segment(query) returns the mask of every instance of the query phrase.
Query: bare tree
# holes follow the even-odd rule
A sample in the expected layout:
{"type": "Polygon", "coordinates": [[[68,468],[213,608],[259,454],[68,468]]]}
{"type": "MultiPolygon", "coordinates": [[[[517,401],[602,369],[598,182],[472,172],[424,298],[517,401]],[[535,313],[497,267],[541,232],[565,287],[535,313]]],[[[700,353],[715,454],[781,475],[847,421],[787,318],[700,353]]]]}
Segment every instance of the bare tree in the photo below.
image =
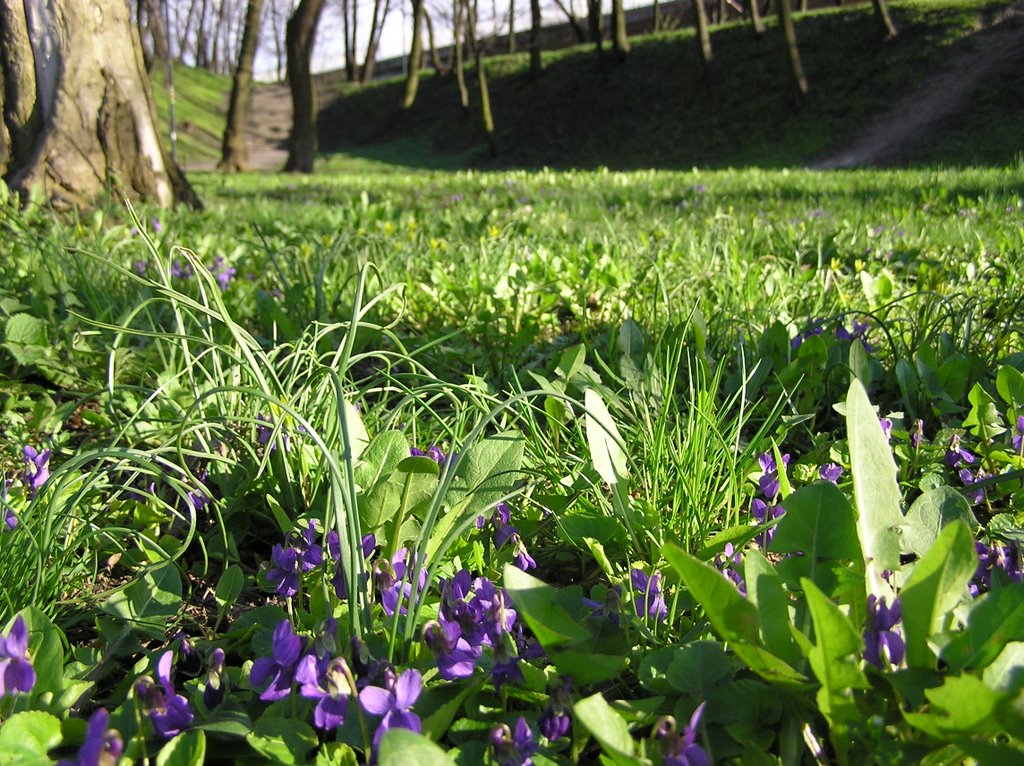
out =
{"type": "Polygon", "coordinates": [[[469,93],[465,78],[464,56],[465,57],[464,43],[469,37],[470,24],[468,22],[469,9],[466,0],[453,0],[454,69],[460,97],[460,104],[463,116],[468,115],[469,111],[469,93]]]}
{"type": "Polygon", "coordinates": [[[542,62],[540,40],[542,26],[542,22],[540,4],[540,0],[530,0],[531,18],[531,24],[529,37],[530,67],[531,78],[535,81],[540,77],[542,70],[542,62]]]}
{"type": "Polygon", "coordinates": [[[576,15],[571,3],[567,6],[562,0],[554,0],[556,5],[566,17],[576,37],[578,43],[582,44],[588,39],[579,20],[576,15]]]}
{"type": "Polygon", "coordinates": [[[424,6],[423,15],[427,30],[428,35],[428,45],[432,64],[435,70],[438,75],[446,75],[448,70],[442,62],[438,48],[436,44],[433,22],[429,12],[424,6]]]}
{"type": "Polygon", "coordinates": [[[803,96],[808,92],[808,83],[802,68],[789,0],[776,0],[776,7],[779,21],[779,25],[783,32],[785,46],[795,93],[798,101],[802,100],[803,96]]]}
{"type": "Polygon", "coordinates": [[[764,23],[761,17],[760,10],[760,0],[747,0],[747,8],[751,21],[752,26],[755,36],[759,37],[763,35],[765,30],[764,23]]]}
{"type": "Polygon", "coordinates": [[[233,79],[226,125],[223,138],[221,159],[218,165],[218,171],[231,172],[246,170],[248,162],[248,148],[246,138],[246,127],[249,109],[254,59],[258,41],[260,21],[263,0],[249,0],[246,13],[240,52],[233,79]]]}
{"type": "Polygon", "coordinates": [[[613,50],[617,61],[624,61],[630,49],[630,46],[628,38],[623,0],[612,0],[612,36],[613,50]]]}
{"type": "Polygon", "coordinates": [[[594,44],[596,54],[600,60],[603,55],[603,21],[602,0],[588,0],[588,23],[591,42],[594,44]]]}
{"type": "Polygon", "coordinates": [[[4,88],[0,91],[6,136],[0,163],[8,186],[23,193],[37,187],[58,207],[85,205],[107,193],[152,199],[164,206],[180,201],[200,204],[178,168],[167,157],[157,135],[155,110],[143,64],[140,41],[131,22],[125,0],[93,0],[89,4],[70,0],[53,0],[48,3],[25,3],[20,0],[0,0],[0,67],[4,88]]]}
{"type": "Polygon", "coordinates": [[[872,0],[872,5],[877,22],[884,39],[891,39],[896,37],[898,33],[890,15],[887,4],[887,0],[872,0]]]}
{"type": "Polygon", "coordinates": [[[325,0],[301,0],[286,26],[287,73],[293,108],[293,122],[289,142],[289,153],[284,170],[290,172],[312,173],[316,147],[316,97],[311,74],[311,57],[317,29],[325,0]]]}
{"type": "Polygon", "coordinates": [[[411,47],[408,62],[408,70],[405,83],[404,93],[401,106],[404,111],[411,108],[415,101],[419,83],[420,69],[422,65],[423,51],[422,29],[423,25],[424,0],[412,0],[412,23],[413,29],[411,47]]]}
{"type": "Polygon", "coordinates": [[[390,8],[390,0],[374,0],[370,31],[361,76],[361,82],[366,83],[372,79],[380,38],[384,23],[390,8]]]}
{"type": "MultiPolygon", "coordinates": [[[[700,48],[701,58],[706,71],[710,71],[713,59],[713,53],[705,4],[705,0],[693,0],[698,43],[700,48]]],[[[790,0],[779,0],[782,2],[787,2],[790,0]]]]}

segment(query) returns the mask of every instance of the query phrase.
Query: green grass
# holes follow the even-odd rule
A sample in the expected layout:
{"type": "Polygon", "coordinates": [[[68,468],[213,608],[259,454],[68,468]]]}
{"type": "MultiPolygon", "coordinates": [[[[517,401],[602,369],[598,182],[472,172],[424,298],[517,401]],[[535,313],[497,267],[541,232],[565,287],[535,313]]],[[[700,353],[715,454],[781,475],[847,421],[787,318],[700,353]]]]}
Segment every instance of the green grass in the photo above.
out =
{"type": "MultiPolygon", "coordinates": [[[[174,71],[175,113],[177,137],[177,150],[179,162],[185,165],[219,160],[232,78],[204,71],[175,65],[174,71]]],[[[157,65],[151,73],[151,80],[159,119],[164,128],[162,135],[163,141],[168,142],[169,110],[169,94],[166,84],[166,70],[157,65]]]]}

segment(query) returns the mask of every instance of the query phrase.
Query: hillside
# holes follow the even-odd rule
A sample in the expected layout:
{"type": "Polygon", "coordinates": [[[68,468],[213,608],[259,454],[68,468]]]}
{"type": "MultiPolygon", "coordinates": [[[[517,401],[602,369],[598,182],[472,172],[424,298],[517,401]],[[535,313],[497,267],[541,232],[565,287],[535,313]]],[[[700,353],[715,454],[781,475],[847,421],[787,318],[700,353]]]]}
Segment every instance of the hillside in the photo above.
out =
{"type": "MultiPolygon", "coordinates": [[[[356,87],[341,82],[338,72],[320,76],[320,145],[323,153],[421,167],[689,167],[830,165],[855,164],[1010,164],[1024,151],[1024,11],[1006,0],[920,0],[891,6],[899,37],[881,41],[869,7],[838,8],[797,16],[797,36],[811,92],[799,103],[790,85],[780,35],[770,18],[766,35],[756,39],[747,25],[731,24],[713,28],[714,66],[706,76],[690,29],[636,38],[626,63],[599,65],[589,45],[545,54],[545,72],[538,83],[529,81],[527,54],[487,58],[499,156],[489,158],[479,118],[475,74],[467,71],[472,101],[470,115],[460,114],[455,77],[426,74],[415,106],[406,114],[397,109],[403,82],[398,78],[356,87]]],[[[271,169],[283,163],[288,114],[286,89],[281,85],[257,88],[252,126],[253,148],[259,167],[271,169]]],[[[195,168],[209,165],[196,151],[195,168]]]]}

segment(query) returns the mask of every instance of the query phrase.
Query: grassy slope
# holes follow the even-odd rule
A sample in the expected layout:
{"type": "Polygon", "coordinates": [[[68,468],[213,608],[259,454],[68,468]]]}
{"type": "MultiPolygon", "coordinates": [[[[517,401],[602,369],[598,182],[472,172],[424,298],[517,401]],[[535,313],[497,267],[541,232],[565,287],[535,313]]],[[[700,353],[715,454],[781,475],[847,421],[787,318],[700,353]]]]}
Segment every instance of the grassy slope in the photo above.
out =
{"type": "MultiPolygon", "coordinates": [[[[228,96],[231,86],[231,78],[201,70],[177,66],[174,70],[175,112],[178,140],[177,152],[179,159],[186,164],[207,160],[216,160],[220,158],[221,144],[226,117],[228,96]]],[[[157,66],[151,74],[152,85],[159,119],[164,126],[163,134],[166,138],[169,113],[169,97],[164,69],[157,66]]]]}
{"type": "MultiPolygon", "coordinates": [[[[728,25],[714,29],[715,66],[710,78],[703,77],[693,34],[689,30],[636,39],[627,64],[599,70],[588,48],[578,48],[547,55],[545,75],[536,86],[528,82],[526,55],[495,57],[488,64],[502,166],[712,167],[753,165],[775,167],[806,163],[840,146],[870,115],[883,109],[910,86],[949,57],[962,34],[976,26],[978,16],[1007,3],[914,1],[892,7],[901,35],[891,43],[879,40],[870,7],[825,11],[798,18],[797,32],[811,91],[802,108],[795,107],[774,22],[761,40],[754,39],[747,25],[728,25]]],[[[353,92],[330,106],[322,117],[322,148],[439,167],[483,153],[483,143],[477,115],[460,120],[454,78],[427,77],[411,115],[398,113],[400,82],[391,81],[353,92]]],[[[1024,101],[996,97],[978,101],[968,140],[935,143],[935,150],[916,158],[925,161],[1008,163],[1023,146],[1024,101]]],[[[995,92],[1015,78],[1007,71],[995,92]]]]}
{"type": "MultiPolygon", "coordinates": [[[[455,79],[426,75],[415,107],[405,115],[397,110],[402,84],[397,78],[361,88],[339,85],[344,96],[325,106],[320,118],[322,150],[340,155],[327,168],[350,167],[352,158],[439,169],[473,166],[663,168],[748,166],[779,167],[805,164],[840,148],[870,118],[963,47],[978,44],[963,37],[984,17],[1006,7],[1010,0],[918,0],[894,4],[892,10],[901,35],[889,43],[879,40],[870,7],[840,8],[798,17],[797,31],[811,91],[801,108],[795,106],[779,36],[772,19],[765,37],[755,40],[747,26],[735,24],[714,28],[715,65],[711,77],[703,77],[693,34],[688,29],[636,39],[627,64],[599,69],[588,47],[546,53],[544,77],[535,85],[528,80],[526,55],[492,57],[488,63],[501,157],[495,162],[486,158],[474,90],[471,116],[460,117],[455,79]]],[[[1024,149],[1024,81],[1011,71],[993,77],[989,86],[974,95],[965,112],[947,120],[905,159],[913,164],[1012,164],[1024,149]]],[[[191,161],[217,158],[229,79],[178,69],[176,79],[180,153],[191,161]]],[[[158,73],[154,78],[161,113],[166,116],[166,96],[158,73]]]]}

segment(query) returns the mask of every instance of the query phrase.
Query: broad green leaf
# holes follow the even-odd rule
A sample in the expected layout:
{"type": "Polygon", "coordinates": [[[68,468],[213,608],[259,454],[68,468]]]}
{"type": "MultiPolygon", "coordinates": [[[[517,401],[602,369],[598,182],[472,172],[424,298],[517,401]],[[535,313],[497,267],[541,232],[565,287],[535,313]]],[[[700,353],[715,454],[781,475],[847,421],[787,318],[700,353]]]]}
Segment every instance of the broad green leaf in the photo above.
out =
{"type": "Polygon", "coordinates": [[[704,699],[719,682],[730,673],[730,663],[721,642],[704,640],[687,643],[678,648],[667,670],[667,678],[677,691],[693,695],[699,699],[704,699]]]}
{"type": "Polygon", "coordinates": [[[462,510],[462,514],[480,513],[493,507],[504,498],[512,495],[519,480],[525,448],[525,440],[521,432],[507,431],[479,440],[457,455],[455,466],[455,477],[453,499],[465,493],[470,493],[468,505],[462,510]]]}
{"type": "Polygon", "coordinates": [[[523,618],[545,650],[586,640],[592,635],[578,622],[554,602],[556,590],[551,586],[510,564],[506,564],[503,575],[503,584],[519,614],[523,618]]]}
{"type": "Polygon", "coordinates": [[[113,594],[103,605],[104,610],[127,623],[136,629],[152,637],[162,639],[165,633],[167,620],[176,616],[181,601],[182,591],[180,576],[175,564],[170,563],[147,571],[124,589],[113,594]]]}
{"type": "Polygon", "coordinates": [[[861,636],[843,613],[811,580],[805,578],[801,581],[814,628],[814,644],[808,655],[811,667],[821,686],[817,695],[818,707],[830,724],[830,733],[835,747],[846,750],[842,739],[851,724],[861,720],[862,716],[849,690],[869,688],[869,683],[860,666],[863,644],[861,636]]]}
{"type": "Polygon", "coordinates": [[[1024,584],[1015,583],[1003,586],[984,594],[975,601],[968,615],[966,629],[954,636],[942,651],[941,656],[954,673],[966,668],[984,668],[994,660],[1008,642],[1024,640],[1024,584]]]}
{"type": "Polygon", "coordinates": [[[964,735],[972,737],[994,735],[1002,729],[998,719],[1000,708],[1008,703],[1009,695],[995,691],[974,675],[964,674],[947,677],[941,686],[925,690],[925,695],[930,703],[927,713],[904,712],[904,718],[913,726],[936,738],[946,739],[953,735],[964,735]]]}
{"type": "Polygon", "coordinates": [[[747,598],[757,609],[762,639],[766,648],[775,655],[791,665],[801,660],[801,654],[792,639],[789,600],[783,588],[781,579],[776,572],[774,567],[756,548],[745,552],[744,563],[744,576],[747,586],[747,598]]]}
{"type": "Polygon", "coordinates": [[[338,742],[333,742],[329,743],[324,743],[317,752],[317,755],[313,766],[358,766],[359,762],[355,751],[349,745],[338,742]]]}
{"type": "Polygon", "coordinates": [[[969,429],[971,434],[983,441],[987,441],[1002,433],[1006,430],[1002,416],[996,407],[994,401],[979,383],[975,383],[968,395],[968,400],[972,406],[963,423],[964,427],[969,429]]]}
{"type": "Polygon", "coordinates": [[[860,558],[861,552],[857,539],[857,529],[854,511],[845,495],[834,484],[824,481],[819,481],[802,488],[788,497],[785,502],[786,513],[780,520],[770,546],[771,552],[801,552],[815,561],[824,558],[855,560],[860,558]]]}
{"type": "Polygon", "coordinates": [[[662,554],[678,574],[693,597],[703,608],[707,617],[722,639],[757,644],[759,637],[758,615],[756,607],[742,596],[733,584],[715,568],[698,560],[672,543],[667,543],[663,548],[662,554]]]}
{"type": "Polygon", "coordinates": [[[882,570],[899,568],[900,540],[899,527],[903,522],[901,507],[901,497],[896,475],[897,471],[892,452],[882,430],[878,417],[861,383],[855,379],[850,384],[846,402],[846,420],[851,463],[851,471],[857,515],[857,531],[868,574],[868,592],[880,596],[891,596],[891,591],[881,577],[882,570]]]}
{"type": "Polygon", "coordinates": [[[574,716],[601,745],[610,756],[624,756],[631,761],[634,760],[634,741],[630,733],[626,722],[607,702],[599,693],[580,700],[573,705],[574,716]]]}
{"type": "MultiPolygon", "coordinates": [[[[46,693],[56,697],[62,693],[65,683],[63,672],[64,666],[64,638],[61,632],[37,606],[30,606],[19,612],[29,632],[28,652],[36,674],[36,683],[31,692],[32,696],[37,698],[46,693]]],[[[5,628],[5,634],[9,633],[13,618],[5,628]]]]}
{"type": "Polygon", "coordinates": [[[1024,642],[1020,641],[1008,642],[993,662],[985,669],[982,676],[985,683],[995,691],[1017,693],[1024,687],[1024,642]]]}
{"type": "Polygon", "coordinates": [[[575,375],[580,371],[585,363],[586,349],[583,344],[577,344],[566,349],[561,356],[557,368],[561,376],[565,381],[570,382],[575,375]]]}
{"type": "Polygon", "coordinates": [[[392,728],[386,732],[381,741],[378,762],[381,766],[451,766],[455,763],[442,748],[422,735],[406,729],[392,728]]]}
{"type": "Polygon", "coordinates": [[[156,762],[157,766],[199,766],[205,762],[206,746],[206,737],[204,731],[187,731],[176,736],[165,744],[157,755],[156,762]]]}
{"type": "Polygon", "coordinates": [[[239,704],[228,698],[219,705],[203,723],[194,724],[194,728],[204,730],[213,734],[238,737],[245,737],[252,729],[252,721],[249,716],[239,704]]]}
{"type": "Polygon", "coordinates": [[[961,493],[949,486],[942,486],[924,492],[912,505],[908,511],[901,529],[903,538],[903,551],[921,556],[930,549],[944,527],[956,520],[964,521],[971,529],[977,528],[978,523],[967,502],[961,493]]]}
{"type": "Polygon", "coordinates": [[[318,739],[313,729],[301,721],[288,718],[276,717],[265,714],[257,720],[252,732],[247,735],[246,740],[253,749],[270,762],[287,766],[296,766],[307,763],[309,755],[317,745],[318,739]]]}
{"type": "Polygon", "coordinates": [[[16,344],[20,346],[47,346],[46,325],[44,321],[32,315],[25,313],[19,313],[9,318],[5,324],[4,339],[5,344],[16,344]]]}
{"type": "Polygon", "coordinates": [[[60,721],[52,715],[41,711],[24,711],[16,714],[7,719],[0,728],[0,764],[15,766],[51,766],[53,762],[47,752],[61,744],[62,738],[60,721]]]}
{"type": "Polygon", "coordinates": [[[588,444],[594,467],[603,481],[610,485],[616,484],[619,480],[627,477],[627,462],[624,442],[612,417],[599,393],[593,387],[585,391],[585,427],[588,444]]]}
{"type": "Polygon", "coordinates": [[[406,457],[397,464],[392,472],[384,481],[378,482],[372,491],[360,496],[359,501],[359,510],[362,527],[368,531],[373,531],[394,520],[399,509],[404,507],[405,515],[426,505],[437,491],[439,468],[437,463],[428,457],[406,457]]]}
{"type": "Polygon", "coordinates": [[[1024,407],[1024,375],[1011,365],[1005,364],[999,368],[996,378],[996,387],[999,394],[1006,403],[1017,408],[1024,407]]]}
{"type": "Polygon", "coordinates": [[[778,686],[795,690],[806,690],[812,687],[809,679],[786,662],[768,651],[756,645],[737,642],[730,645],[731,650],[753,671],[764,679],[778,686]]]}
{"type": "Polygon", "coordinates": [[[425,711],[433,711],[423,717],[422,730],[427,737],[436,741],[442,738],[449,729],[456,717],[462,713],[462,708],[466,700],[470,695],[479,693],[482,681],[475,683],[469,683],[459,686],[451,684],[446,684],[440,687],[427,687],[418,703],[417,709],[425,711]]]}
{"type": "Polygon", "coordinates": [[[218,603],[222,605],[233,604],[240,594],[244,586],[245,578],[241,568],[236,564],[231,564],[224,571],[218,581],[216,589],[215,597],[218,603]]]}
{"type": "Polygon", "coordinates": [[[369,437],[358,411],[347,398],[343,401],[340,414],[343,420],[343,429],[341,433],[342,439],[347,433],[348,441],[343,446],[343,458],[350,457],[353,464],[359,460],[369,443],[369,437]]]}
{"type": "Polygon", "coordinates": [[[742,524],[722,530],[713,535],[697,553],[696,558],[705,561],[710,561],[718,554],[723,552],[727,544],[732,543],[735,549],[741,549],[751,540],[759,534],[762,528],[756,525],[742,524]]]}
{"type": "Polygon", "coordinates": [[[549,658],[559,673],[564,676],[571,676],[575,682],[581,686],[603,682],[621,676],[628,663],[628,657],[621,655],[596,653],[557,648],[549,653],[549,658]]]}
{"type": "Polygon", "coordinates": [[[871,361],[862,343],[859,339],[854,339],[850,345],[849,354],[849,366],[852,373],[862,384],[866,389],[870,387],[872,378],[871,365],[871,361]]]}
{"type": "Polygon", "coordinates": [[[380,481],[389,476],[403,459],[409,457],[409,447],[407,439],[401,431],[390,430],[378,434],[368,444],[354,470],[356,484],[365,492],[370,490],[380,481]]]}
{"type": "Polygon", "coordinates": [[[930,636],[944,628],[953,608],[966,593],[966,587],[977,566],[973,537],[964,522],[954,521],[940,532],[937,540],[917,563],[911,576],[900,594],[901,609],[905,636],[907,661],[909,665],[935,667],[935,659],[928,643],[930,636]]]}

